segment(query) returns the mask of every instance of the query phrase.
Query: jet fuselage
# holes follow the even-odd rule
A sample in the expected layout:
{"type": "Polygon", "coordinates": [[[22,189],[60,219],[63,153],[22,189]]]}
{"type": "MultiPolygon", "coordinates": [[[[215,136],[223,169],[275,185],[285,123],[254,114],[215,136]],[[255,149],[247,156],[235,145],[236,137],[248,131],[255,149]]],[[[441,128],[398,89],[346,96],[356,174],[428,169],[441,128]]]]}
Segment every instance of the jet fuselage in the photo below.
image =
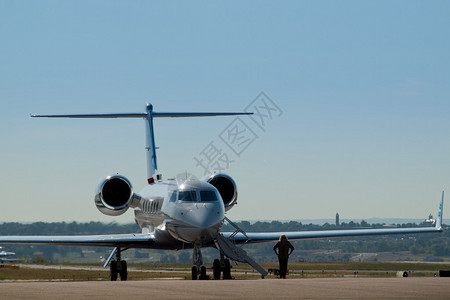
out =
{"type": "Polygon", "coordinates": [[[140,193],[141,199],[139,206],[135,210],[135,215],[136,223],[145,231],[153,232],[159,239],[173,245],[174,240],[191,245],[184,245],[189,248],[195,245],[210,244],[215,240],[221,229],[224,221],[225,207],[220,194],[214,186],[206,182],[198,180],[188,180],[178,183],[174,180],[163,182],[156,182],[155,184],[146,186],[140,193]]]}

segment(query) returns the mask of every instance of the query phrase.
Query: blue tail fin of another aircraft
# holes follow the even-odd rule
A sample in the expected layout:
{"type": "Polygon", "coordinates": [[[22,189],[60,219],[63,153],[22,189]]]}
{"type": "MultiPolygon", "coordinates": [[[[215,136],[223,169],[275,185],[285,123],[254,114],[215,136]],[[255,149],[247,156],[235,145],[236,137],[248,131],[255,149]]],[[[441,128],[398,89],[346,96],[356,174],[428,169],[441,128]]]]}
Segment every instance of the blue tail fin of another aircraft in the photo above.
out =
{"type": "Polygon", "coordinates": [[[436,228],[442,229],[443,217],[443,211],[444,193],[444,189],[442,192],[442,196],[441,201],[439,206],[438,215],[436,222],[436,228]]]}

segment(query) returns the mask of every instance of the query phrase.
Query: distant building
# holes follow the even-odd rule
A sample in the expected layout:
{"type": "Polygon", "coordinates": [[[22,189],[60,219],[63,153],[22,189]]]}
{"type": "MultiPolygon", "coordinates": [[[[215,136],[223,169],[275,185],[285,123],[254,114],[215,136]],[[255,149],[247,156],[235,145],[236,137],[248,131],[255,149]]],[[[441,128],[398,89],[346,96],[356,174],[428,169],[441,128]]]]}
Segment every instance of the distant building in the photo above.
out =
{"type": "Polygon", "coordinates": [[[339,227],[340,225],[339,219],[339,215],[340,214],[336,213],[336,227],[339,227]]]}
{"type": "Polygon", "coordinates": [[[434,219],[433,218],[432,214],[430,214],[428,218],[429,219],[424,220],[420,225],[420,226],[431,227],[435,226],[435,224],[436,220],[434,219]]]}

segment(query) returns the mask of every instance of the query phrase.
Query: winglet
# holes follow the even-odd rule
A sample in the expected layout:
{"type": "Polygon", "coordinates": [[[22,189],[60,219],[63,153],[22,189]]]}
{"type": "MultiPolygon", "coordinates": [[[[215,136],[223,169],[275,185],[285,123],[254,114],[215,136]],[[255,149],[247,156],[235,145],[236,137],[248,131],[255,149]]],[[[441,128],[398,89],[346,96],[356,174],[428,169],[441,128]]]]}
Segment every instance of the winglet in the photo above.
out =
{"type": "Polygon", "coordinates": [[[443,209],[444,193],[444,189],[442,192],[442,196],[441,201],[439,207],[438,216],[437,218],[435,227],[440,230],[442,230],[443,214],[443,209]]]}

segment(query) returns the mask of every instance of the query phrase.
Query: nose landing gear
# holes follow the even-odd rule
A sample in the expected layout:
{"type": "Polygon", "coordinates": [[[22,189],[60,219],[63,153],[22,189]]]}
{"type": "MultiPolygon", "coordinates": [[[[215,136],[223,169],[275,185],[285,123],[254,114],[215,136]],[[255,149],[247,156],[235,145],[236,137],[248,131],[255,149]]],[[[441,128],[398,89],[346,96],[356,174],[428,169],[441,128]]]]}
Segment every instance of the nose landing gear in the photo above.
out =
{"type": "MultiPolygon", "coordinates": [[[[206,272],[206,268],[203,264],[202,256],[201,251],[201,245],[195,244],[193,251],[193,262],[194,266],[192,268],[192,280],[208,280],[210,279],[206,272]]],[[[216,280],[220,280],[221,274],[223,274],[222,278],[225,280],[232,279],[231,274],[231,267],[230,260],[226,258],[222,253],[219,259],[215,259],[213,263],[213,278],[216,280]]]]}
{"type": "Polygon", "coordinates": [[[193,264],[196,265],[192,267],[192,280],[198,280],[196,279],[203,280],[209,280],[209,276],[206,275],[206,267],[202,265],[203,261],[201,251],[201,245],[196,244],[195,246],[194,244],[193,257],[193,264]]]}

